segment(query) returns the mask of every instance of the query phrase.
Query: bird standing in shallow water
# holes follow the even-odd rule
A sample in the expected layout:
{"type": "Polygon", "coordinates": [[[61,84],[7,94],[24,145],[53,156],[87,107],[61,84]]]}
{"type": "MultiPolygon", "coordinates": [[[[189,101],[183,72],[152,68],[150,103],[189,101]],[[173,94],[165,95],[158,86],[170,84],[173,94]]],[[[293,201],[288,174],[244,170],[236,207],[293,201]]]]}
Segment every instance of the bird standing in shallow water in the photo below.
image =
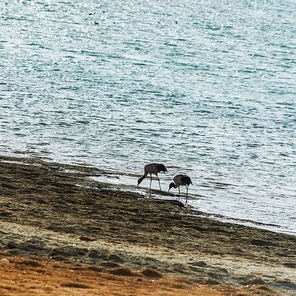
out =
{"type": "Polygon", "coordinates": [[[179,192],[179,196],[180,194],[180,186],[186,186],[186,202],[187,204],[188,190],[188,186],[193,183],[192,182],[189,176],[180,174],[181,175],[176,175],[173,179],[174,182],[170,183],[168,192],[171,188],[178,188],[179,192]]]}
{"type": "Polygon", "coordinates": [[[160,190],[161,190],[160,181],[159,176],[158,178],[158,173],[161,172],[167,172],[167,171],[166,167],[162,164],[156,163],[150,163],[152,164],[145,165],[144,170],[144,174],[142,177],[138,179],[138,185],[146,178],[149,173],[150,175],[150,190],[151,188],[152,178],[152,174],[155,174],[157,178],[159,185],[160,190]]]}

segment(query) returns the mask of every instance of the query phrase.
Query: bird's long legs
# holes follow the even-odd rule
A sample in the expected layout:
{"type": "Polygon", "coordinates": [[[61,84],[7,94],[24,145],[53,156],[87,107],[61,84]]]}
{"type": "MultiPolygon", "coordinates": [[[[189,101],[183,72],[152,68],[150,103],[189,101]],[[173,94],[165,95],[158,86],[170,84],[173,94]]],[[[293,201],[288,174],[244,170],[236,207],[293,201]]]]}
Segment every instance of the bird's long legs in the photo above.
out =
{"type": "MultiPolygon", "coordinates": [[[[186,186],[186,193],[185,198],[186,196],[185,205],[188,203],[188,186],[186,186]]],[[[178,196],[178,201],[182,200],[181,199],[181,193],[180,188],[181,186],[178,187],[178,193],[179,191],[178,196]]]]}
{"type": "Polygon", "coordinates": [[[185,206],[188,202],[188,186],[186,186],[186,197],[185,206]]]}
{"type": "Polygon", "coordinates": [[[161,191],[160,179],[159,178],[157,174],[156,175],[159,185],[160,191],[161,191]]]}
{"type": "Polygon", "coordinates": [[[150,189],[151,191],[152,179],[152,174],[150,172],[150,189]]]}
{"type": "MultiPolygon", "coordinates": [[[[150,174],[150,189],[151,191],[152,180],[153,178],[151,172],[150,174]]],[[[161,191],[160,179],[159,178],[157,174],[156,173],[156,177],[158,181],[160,190],[161,191]]]]}

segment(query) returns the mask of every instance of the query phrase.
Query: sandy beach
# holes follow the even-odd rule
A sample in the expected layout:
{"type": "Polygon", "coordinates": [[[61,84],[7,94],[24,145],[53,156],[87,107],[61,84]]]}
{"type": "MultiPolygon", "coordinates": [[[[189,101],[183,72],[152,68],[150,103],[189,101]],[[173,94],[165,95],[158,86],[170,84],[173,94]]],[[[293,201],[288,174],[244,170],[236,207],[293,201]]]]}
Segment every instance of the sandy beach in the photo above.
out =
{"type": "Polygon", "coordinates": [[[96,181],[90,177],[104,175],[104,171],[90,167],[60,164],[33,158],[19,158],[0,156],[0,185],[0,295],[82,295],[163,295],[234,295],[238,296],[257,295],[296,295],[296,236],[213,220],[206,217],[199,212],[173,199],[155,199],[126,190],[120,190],[111,185],[96,181]]]}

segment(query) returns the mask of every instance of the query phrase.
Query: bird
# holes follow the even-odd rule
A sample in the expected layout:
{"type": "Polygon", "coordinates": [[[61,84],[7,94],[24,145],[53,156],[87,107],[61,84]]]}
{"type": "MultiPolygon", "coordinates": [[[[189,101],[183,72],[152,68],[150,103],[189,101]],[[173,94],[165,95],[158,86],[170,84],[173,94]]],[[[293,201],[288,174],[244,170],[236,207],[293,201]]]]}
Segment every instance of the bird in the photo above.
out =
{"type": "Polygon", "coordinates": [[[180,194],[180,186],[186,186],[186,202],[187,204],[188,191],[188,187],[191,183],[192,184],[191,178],[189,176],[181,174],[177,175],[173,178],[173,180],[175,182],[171,182],[169,186],[169,190],[168,190],[169,192],[171,188],[178,188],[179,192],[179,196],[180,194]]]}
{"type": "Polygon", "coordinates": [[[142,181],[146,178],[149,173],[150,175],[150,190],[151,188],[152,178],[152,174],[155,174],[157,178],[159,185],[160,191],[161,189],[160,180],[158,176],[158,173],[161,172],[167,172],[167,171],[166,167],[162,164],[156,163],[153,163],[145,165],[144,170],[144,175],[140,178],[138,180],[138,187],[142,181]]]}

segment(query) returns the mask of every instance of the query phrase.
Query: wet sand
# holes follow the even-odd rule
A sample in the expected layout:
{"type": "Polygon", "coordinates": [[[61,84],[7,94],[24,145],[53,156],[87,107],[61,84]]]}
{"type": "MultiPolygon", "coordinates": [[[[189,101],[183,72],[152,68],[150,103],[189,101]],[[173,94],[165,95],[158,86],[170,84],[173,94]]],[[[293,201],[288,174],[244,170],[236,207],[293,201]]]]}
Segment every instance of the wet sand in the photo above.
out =
{"type": "Polygon", "coordinates": [[[142,195],[108,184],[98,182],[88,177],[101,176],[106,173],[96,168],[45,162],[39,159],[5,157],[0,156],[0,185],[0,275],[5,281],[0,282],[0,295],[43,295],[75,295],[81,292],[85,295],[178,295],[185,294],[194,295],[296,295],[296,236],[272,232],[267,230],[216,221],[203,217],[201,213],[172,199],[151,199],[148,194],[142,195]]]}

